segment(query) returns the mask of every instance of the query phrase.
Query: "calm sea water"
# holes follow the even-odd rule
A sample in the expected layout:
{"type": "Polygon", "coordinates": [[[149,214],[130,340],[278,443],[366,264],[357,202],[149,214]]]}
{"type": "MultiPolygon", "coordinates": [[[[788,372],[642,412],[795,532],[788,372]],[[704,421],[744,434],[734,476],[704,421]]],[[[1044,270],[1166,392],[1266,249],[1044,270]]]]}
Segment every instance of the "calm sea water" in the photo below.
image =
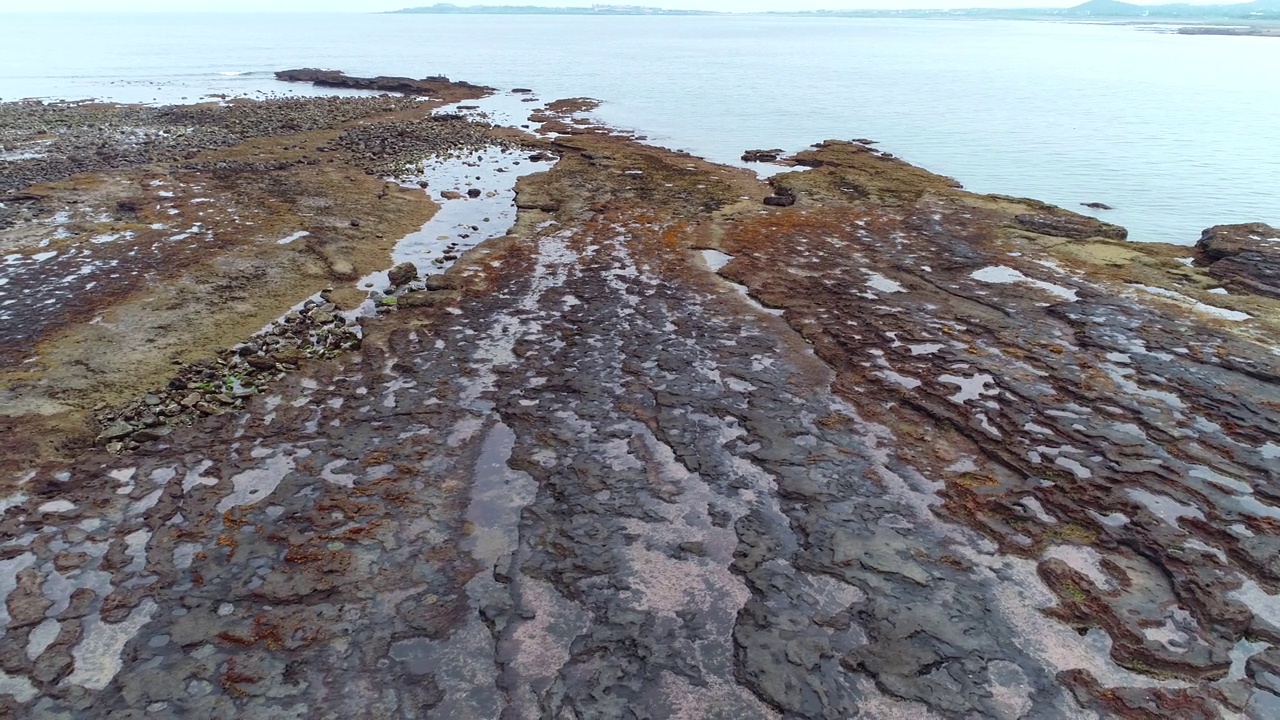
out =
{"type": "Polygon", "coordinates": [[[1133,239],[1190,243],[1211,223],[1280,220],[1280,39],[1180,36],[1124,27],[1023,22],[769,18],[318,15],[0,15],[0,99],[34,96],[176,102],[214,92],[245,94],[288,91],[269,74],[287,67],[316,66],[363,74],[442,75],[502,87],[533,87],[543,99],[586,95],[607,101],[596,115],[611,123],[641,131],[658,143],[729,162],[747,148],[774,147],[795,150],[822,139],[868,137],[908,160],[956,178],[973,190],[1035,197],[1076,209],[1082,202],[1101,201],[1118,208],[1097,215],[1129,227],[1133,239]]]}

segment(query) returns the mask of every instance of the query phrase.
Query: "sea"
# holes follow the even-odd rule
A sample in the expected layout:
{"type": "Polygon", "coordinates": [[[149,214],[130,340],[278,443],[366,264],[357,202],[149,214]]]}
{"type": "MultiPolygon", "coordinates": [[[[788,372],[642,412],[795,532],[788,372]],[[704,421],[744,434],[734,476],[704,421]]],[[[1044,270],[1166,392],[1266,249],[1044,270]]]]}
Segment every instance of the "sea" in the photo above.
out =
{"type": "Polygon", "coordinates": [[[872,138],[883,149],[979,191],[1038,198],[1126,226],[1133,240],[1191,244],[1211,224],[1259,221],[1280,225],[1280,38],[1180,35],[1150,27],[1056,22],[751,16],[566,16],[349,14],[173,14],[0,14],[0,98],[108,99],[152,103],[195,102],[213,93],[255,97],[321,91],[274,81],[272,71],[297,67],[335,68],[356,75],[446,76],[501,88],[529,87],[543,99],[589,96],[604,101],[594,116],[665,146],[735,165],[746,148],[797,150],[824,139],[872,138]],[[1114,210],[1088,211],[1085,202],[1104,202],[1114,210]]]}

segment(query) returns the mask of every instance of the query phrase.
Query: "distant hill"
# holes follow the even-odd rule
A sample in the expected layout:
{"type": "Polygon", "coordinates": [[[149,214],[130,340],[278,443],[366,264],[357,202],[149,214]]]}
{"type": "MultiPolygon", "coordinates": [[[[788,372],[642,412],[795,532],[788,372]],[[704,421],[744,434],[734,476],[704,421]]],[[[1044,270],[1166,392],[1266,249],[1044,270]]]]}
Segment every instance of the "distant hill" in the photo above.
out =
{"type": "Polygon", "coordinates": [[[594,5],[590,7],[495,6],[459,6],[447,3],[438,3],[432,6],[418,7],[394,11],[393,14],[515,14],[520,15],[543,14],[562,15],[714,15],[719,13],[689,10],[674,10],[650,7],[623,5],[594,5]]]}
{"type": "MultiPolygon", "coordinates": [[[[958,17],[1023,19],[1084,18],[1106,20],[1140,20],[1181,22],[1222,21],[1280,22],[1280,0],[1253,0],[1247,3],[1220,5],[1194,5],[1183,3],[1156,5],[1138,5],[1118,0],[1089,0],[1079,5],[1058,9],[1032,8],[1016,9],[979,7],[947,10],[921,10],[903,9],[812,11],[778,11],[765,14],[781,15],[839,17],[958,17]]],[[[609,15],[710,15],[733,14],[690,10],[680,10],[628,5],[595,5],[586,7],[498,6],[460,6],[448,3],[438,3],[434,5],[393,11],[400,14],[609,15]]]]}
{"type": "Polygon", "coordinates": [[[1194,5],[1182,3],[1158,5],[1139,5],[1113,0],[1089,0],[1085,3],[1063,10],[1050,12],[1064,16],[1119,18],[1182,19],[1205,19],[1226,18],[1249,19],[1280,19],[1280,0],[1256,0],[1246,3],[1226,5],[1194,5]]]}

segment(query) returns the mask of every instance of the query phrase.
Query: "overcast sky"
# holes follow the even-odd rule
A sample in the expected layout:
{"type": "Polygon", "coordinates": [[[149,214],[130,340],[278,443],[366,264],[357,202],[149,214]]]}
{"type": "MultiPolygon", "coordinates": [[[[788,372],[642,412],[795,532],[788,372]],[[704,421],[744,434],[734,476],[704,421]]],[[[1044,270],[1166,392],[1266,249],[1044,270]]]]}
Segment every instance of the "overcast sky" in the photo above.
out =
{"type": "MultiPolygon", "coordinates": [[[[188,0],[181,2],[170,0],[41,0],[35,3],[28,0],[0,0],[0,12],[101,11],[247,11],[310,12],[327,11],[350,12],[377,12],[433,4],[436,0],[188,0]]],[[[798,10],[827,9],[880,8],[1045,7],[1066,7],[1077,4],[1083,0],[625,0],[612,0],[618,3],[674,8],[723,11],[798,10]]],[[[591,0],[454,0],[457,5],[508,5],[585,6],[593,4],[591,0]]],[[[1156,4],[1167,0],[1128,0],[1140,4],[1156,4]]],[[[1221,2],[1231,2],[1240,0],[1217,0],[1221,2]]]]}

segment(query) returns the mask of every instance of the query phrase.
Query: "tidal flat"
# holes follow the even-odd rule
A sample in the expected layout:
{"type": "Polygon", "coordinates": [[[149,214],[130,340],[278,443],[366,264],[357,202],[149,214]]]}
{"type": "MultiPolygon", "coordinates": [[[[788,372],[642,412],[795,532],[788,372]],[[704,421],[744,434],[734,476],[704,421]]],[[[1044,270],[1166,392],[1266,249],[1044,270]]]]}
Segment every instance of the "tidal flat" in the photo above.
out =
{"type": "Polygon", "coordinates": [[[521,717],[1218,718],[1275,716],[1280,690],[1280,230],[1259,223],[1210,227],[1196,246],[1129,242],[1124,228],[1032,199],[975,193],[861,140],[826,139],[795,155],[743,149],[769,172],[711,163],[600,124],[590,98],[557,99],[436,79],[364,78],[296,71],[281,78],[392,93],[369,97],[239,100],[162,107],[33,102],[0,104],[0,432],[0,714],[16,717],[521,717]]]}

